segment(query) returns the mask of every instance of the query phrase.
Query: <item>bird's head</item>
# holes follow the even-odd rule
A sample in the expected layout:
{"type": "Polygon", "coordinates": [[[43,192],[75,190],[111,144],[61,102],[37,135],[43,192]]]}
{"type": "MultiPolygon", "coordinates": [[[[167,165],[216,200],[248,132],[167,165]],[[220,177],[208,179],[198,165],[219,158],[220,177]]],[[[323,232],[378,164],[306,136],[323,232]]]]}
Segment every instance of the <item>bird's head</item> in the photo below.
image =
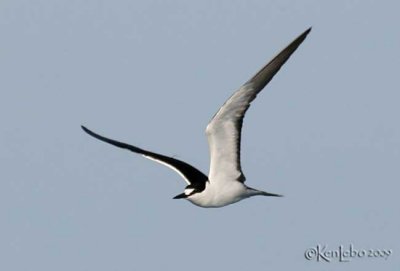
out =
{"type": "Polygon", "coordinates": [[[201,190],[200,190],[196,187],[192,185],[187,185],[183,193],[179,194],[172,199],[182,199],[187,198],[194,194],[203,191],[201,190]]]}

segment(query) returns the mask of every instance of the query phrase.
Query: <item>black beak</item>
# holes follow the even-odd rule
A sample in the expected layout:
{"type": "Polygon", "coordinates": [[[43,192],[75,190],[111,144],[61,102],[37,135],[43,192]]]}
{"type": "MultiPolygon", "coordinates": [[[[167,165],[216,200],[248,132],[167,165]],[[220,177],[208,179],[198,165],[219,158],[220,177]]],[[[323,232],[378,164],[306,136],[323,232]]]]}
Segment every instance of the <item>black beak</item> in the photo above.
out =
{"type": "Polygon", "coordinates": [[[184,193],[182,193],[178,195],[173,198],[174,199],[178,199],[185,198],[188,196],[184,193]]]}

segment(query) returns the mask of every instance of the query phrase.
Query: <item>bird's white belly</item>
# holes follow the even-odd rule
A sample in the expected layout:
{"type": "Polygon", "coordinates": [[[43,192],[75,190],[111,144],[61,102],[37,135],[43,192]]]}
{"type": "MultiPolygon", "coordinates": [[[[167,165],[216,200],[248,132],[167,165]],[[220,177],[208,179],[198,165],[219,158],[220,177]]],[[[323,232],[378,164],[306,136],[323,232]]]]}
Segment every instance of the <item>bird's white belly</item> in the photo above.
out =
{"type": "Polygon", "coordinates": [[[222,185],[220,184],[214,184],[211,182],[207,182],[206,187],[201,193],[197,193],[187,198],[191,202],[196,205],[201,207],[210,208],[222,207],[236,202],[241,200],[247,197],[246,193],[246,189],[245,185],[241,183],[236,181],[231,181],[233,182],[228,182],[222,185]]]}

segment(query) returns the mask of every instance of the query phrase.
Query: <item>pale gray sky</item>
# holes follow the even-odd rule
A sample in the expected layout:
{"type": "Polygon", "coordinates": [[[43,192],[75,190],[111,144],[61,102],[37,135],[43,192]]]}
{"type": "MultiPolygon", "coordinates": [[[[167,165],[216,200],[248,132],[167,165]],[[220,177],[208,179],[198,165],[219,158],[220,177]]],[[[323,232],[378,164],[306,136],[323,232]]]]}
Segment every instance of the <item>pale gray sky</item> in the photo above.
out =
{"type": "Polygon", "coordinates": [[[77,270],[339,270],[394,270],[400,267],[399,207],[400,155],[399,95],[400,33],[398,13],[400,5],[397,1],[152,1],[3,0],[0,4],[0,226],[0,270],[77,270]],[[170,199],[182,191],[185,184],[176,173],[141,157],[97,141],[80,131],[81,124],[107,136],[185,160],[208,173],[208,148],[203,129],[226,98],[280,50],[309,26],[314,26],[311,34],[252,105],[245,119],[242,140],[242,165],[249,185],[264,190],[284,194],[284,198],[254,198],[220,209],[201,209],[185,201],[170,199]],[[346,263],[333,259],[331,263],[306,260],[303,253],[319,244],[333,250],[353,244],[356,250],[391,249],[394,253],[387,258],[352,258],[346,263]]]}

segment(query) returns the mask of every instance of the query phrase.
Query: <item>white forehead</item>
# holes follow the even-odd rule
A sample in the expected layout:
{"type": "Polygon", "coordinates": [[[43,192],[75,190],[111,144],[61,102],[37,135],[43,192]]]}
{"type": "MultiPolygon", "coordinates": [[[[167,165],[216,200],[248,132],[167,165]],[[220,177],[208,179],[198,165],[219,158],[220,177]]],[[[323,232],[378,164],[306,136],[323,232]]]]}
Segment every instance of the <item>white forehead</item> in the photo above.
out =
{"type": "Polygon", "coordinates": [[[184,191],[185,195],[187,195],[191,194],[194,190],[193,188],[186,188],[184,191]]]}

